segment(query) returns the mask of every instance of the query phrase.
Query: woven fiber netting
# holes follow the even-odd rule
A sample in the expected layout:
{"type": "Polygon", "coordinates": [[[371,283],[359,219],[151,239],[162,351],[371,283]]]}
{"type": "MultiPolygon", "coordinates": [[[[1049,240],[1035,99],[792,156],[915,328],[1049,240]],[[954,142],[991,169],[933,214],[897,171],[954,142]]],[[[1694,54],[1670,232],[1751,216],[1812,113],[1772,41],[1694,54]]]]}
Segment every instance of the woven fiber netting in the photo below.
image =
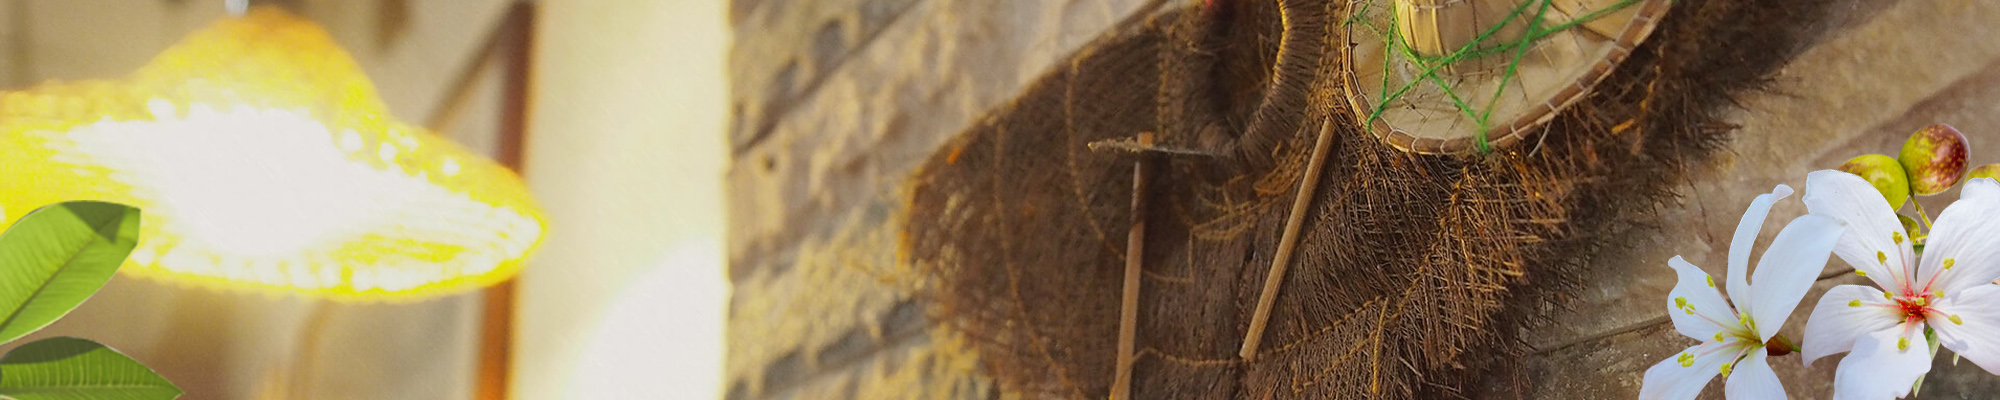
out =
{"type": "Polygon", "coordinates": [[[1103,398],[1113,383],[1135,160],[1150,162],[1133,398],[1492,398],[1512,395],[1485,391],[1533,383],[1513,368],[1525,348],[1516,337],[1589,283],[1568,278],[1642,216],[1673,198],[1671,187],[1737,133],[1718,120],[1738,96],[1758,90],[1811,33],[1802,28],[1823,15],[1813,1],[1678,0],[1649,39],[1581,101],[1559,112],[1535,140],[1484,154],[1453,156],[1411,154],[1385,145],[1358,124],[1335,77],[1344,66],[1335,48],[1349,39],[1338,21],[1348,3],[1323,1],[1215,0],[1173,4],[1127,21],[1043,76],[1012,102],[986,116],[927,161],[909,182],[903,258],[926,278],[920,287],[941,332],[966,338],[982,372],[996,379],[1005,393],[1031,398],[1103,398]],[[1331,151],[1254,363],[1237,357],[1315,138],[1324,125],[1333,132],[1331,151]],[[1132,137],[1143,132],[1156,133],[1160,145],[1210,154],[1142,154],[1091,150],[1089,143],[1132,137]]]}

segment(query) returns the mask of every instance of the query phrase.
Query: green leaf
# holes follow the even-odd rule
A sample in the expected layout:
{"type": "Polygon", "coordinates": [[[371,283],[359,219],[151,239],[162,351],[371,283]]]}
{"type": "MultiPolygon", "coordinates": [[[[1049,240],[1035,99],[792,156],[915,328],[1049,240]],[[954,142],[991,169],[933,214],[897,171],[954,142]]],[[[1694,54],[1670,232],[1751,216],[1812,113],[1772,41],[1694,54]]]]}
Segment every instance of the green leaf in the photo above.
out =
{"type": "MultiPolygon", "coordinates": [[[[1940,343],[1938,340],[1936,332],[1933,328],[1926,326],[1924,331],[1925,337],[1928,343],[1930,354],[1934,360],[1940,348],[1940,343]]],[[[1913,384],[1911,395],[1914,396],[1920,394],[1921,388],[1927,375],[1920,376],[1913,384]]]]}
{"type": "Polygon", "coordinates": [[[89,340],[67,337],[55,337],[28,343],[0,358],[0,395],[19,400],[173,400],[184,392],[145,366],[113,349],[89,340]]]}
{"type": "Polygon", "coordinates": [[[23,217],[0,236],[0,343],[10,342],[42,328],[62,317],[91,296],[111,278],[135,246],[139,229],[140,213],[136,208],[106,202],[67,202],[41,208],[23,217]]]}

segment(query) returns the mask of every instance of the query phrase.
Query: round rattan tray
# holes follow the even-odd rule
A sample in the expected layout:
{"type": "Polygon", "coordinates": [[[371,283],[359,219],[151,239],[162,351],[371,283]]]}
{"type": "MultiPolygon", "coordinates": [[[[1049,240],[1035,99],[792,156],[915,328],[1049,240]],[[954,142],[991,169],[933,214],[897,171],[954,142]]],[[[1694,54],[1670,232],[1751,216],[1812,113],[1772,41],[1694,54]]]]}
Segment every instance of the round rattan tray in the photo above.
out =
{"type": "Polygon", "coordinates": [[[1342,73],[1346,93],[1358,121],[1391,146],[1408,151],[1433,154],[1469,154],[1509,148],[1525,141],[1562,108],[1582,98],[1654,30],[1672,0],[1361,0],[1350,6],[1343,22],[1350,38],[1348,46],[1340,46],[1346,67],[1342,73]]]}

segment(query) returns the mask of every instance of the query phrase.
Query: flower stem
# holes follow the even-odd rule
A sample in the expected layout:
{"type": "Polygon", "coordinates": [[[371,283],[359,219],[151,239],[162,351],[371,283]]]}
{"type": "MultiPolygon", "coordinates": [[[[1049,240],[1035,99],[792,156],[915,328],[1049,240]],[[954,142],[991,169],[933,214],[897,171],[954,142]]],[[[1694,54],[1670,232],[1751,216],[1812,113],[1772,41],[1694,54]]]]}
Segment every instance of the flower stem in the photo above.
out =
{"type": "MultiPolygon", "coordinates": [[[[1924,224],[1922,228],[1926,231],[1932,229],[1933,223],[1928,217],[1928,214],[1916,197],[1911,197],[1910,201],[1913,205],[1915,210],[1919,215],[1919,219],[1924,224]]],[[[1910,236],[1917,236],[1913,231],[1910,236]]]]}

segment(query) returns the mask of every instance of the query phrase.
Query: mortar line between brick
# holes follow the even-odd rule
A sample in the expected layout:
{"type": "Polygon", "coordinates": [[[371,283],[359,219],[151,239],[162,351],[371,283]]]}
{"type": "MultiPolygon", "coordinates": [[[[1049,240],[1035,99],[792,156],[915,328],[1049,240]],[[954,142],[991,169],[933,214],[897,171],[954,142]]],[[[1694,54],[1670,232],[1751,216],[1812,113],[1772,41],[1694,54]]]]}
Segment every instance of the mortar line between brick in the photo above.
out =
{"type": "Polygon", "coordinates": [[[832,76],[838,75],[849,67],[849,61],[854,59],[863,52],[869,50],[878,39],[904,21],[904,17],[913,9],[923,6],[928,1],[922,0],[914,0],[903,8],[893,11],[881,28],[869,32],[847,51],[837,57],[823,73],[814,75],[800,92],[793,97],[779,101],[774,105],[772,114],[760,119],[755,132],[746,140],[740,144],[732,143],[731,155],[740,155],[768,138],[775,130],[778,123],[798,109],[797,105],[818,94],[818,90],[832,76]]]}
{"type": "MultiPolygon", "coordinates": [[[[798,109],[797,105],[817,94],[820,87],[830,77],[839,74],[849,68],[848,61],[869,48],[881,35],[904,21],[904,17],[911,10],[930,3],[924,0],[915,0],[907,6],[895,11],[883,28],[871,32],[852,49],[839,57],[829,72],[814,76],[806,85],[803,91],[791,100],[780,102],[775,105],[775,118],[763,118],[754,134],[741,144],[732,143],[731,154],[736,157],[755,147],[774,133],[779,121],[783,121],[798,109]]],[[[1169,0],[1149,0],[1131,13],[1108,27],[1105,32],[1110,32],[1156,14],[1169,0]]],[[[1073,55],[1078,48],[1066,53],[1073,55]]]]}
{"type": "MultiPolygon", "coordinates": [[[[733,241],[726,255],[732,266],[748,260],[755,260],[754,255],[761,249],[782,248],[784,244],[795,245],[805,236],[797,230],[785,230],[768,235],[760,235],[739,246],[733,241]]],[[[1147,0],[1146,2],[1106,28],[1100,35],[1119,30],[1153,17],[1172,0],[1147,0]]],[[[834,204],[813,203],[800,210],[792,210],[786,213],[786,226],[809,226],[813,224],[797,221],[801,216],[816,211],[851,209],[857,201],[842,201],[834,204]]],[[[739,148],[732,143],[731,158],[728,164],[731,169],[737,168],[742,161],[741,156],[767,138],[769,132],[765,132],[739,148]]],[[[966,121],[956,132],[962,132],[982,117],[984,113],[966,121]]],[[[900,21],[901,15],[907,12],[907,8],[897,13],[897,20],[885,25],[883,32],[900,21]]],[[[1084,46],[1069,50],[1066,54],[1074,57],[1084,46]]],[[[1052,70],[1062,63],[1057,62],[1045,66],[1043,71],[1052,70]]],[[[909,171],[902,171],[891,175],[902,175],[909,171]]],[[[860,50],[854,50],[847,55],[855,54],[860,50]]],[[[1001,102],[991,107],[997,107],[1006,102],[1001,102]]],[[[1028,82],[1023,88],[1033,85],[1028,82]]],[[[796,111],[788,109],[785,113],[796,111]]]]}
{"type": "Polygon", "coordinates": [[[775,388],[764,388],[761,398],[789,398],[790,392],[802,389],[812,383],[867,361],[878,359],[877,355],[902,347],[913,339],[925,335],[927,329],[922,329],[923,325],[917,327],[903,330],[884,337],[884,339],[868,350],[849,357],[845,357],[822,365],[799,379],[783,383],[775,388]]]}

